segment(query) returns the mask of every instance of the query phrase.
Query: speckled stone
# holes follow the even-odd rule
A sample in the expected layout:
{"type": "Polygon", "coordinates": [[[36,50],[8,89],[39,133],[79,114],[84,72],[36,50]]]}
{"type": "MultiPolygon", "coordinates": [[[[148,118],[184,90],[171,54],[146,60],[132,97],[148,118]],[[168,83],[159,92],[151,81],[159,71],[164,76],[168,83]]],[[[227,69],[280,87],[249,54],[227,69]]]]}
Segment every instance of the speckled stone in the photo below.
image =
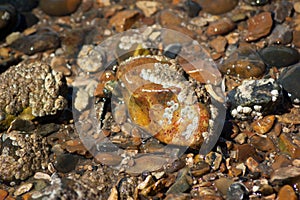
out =
{"type": "Polygon", "coordinates": [[[247,22],[248,24],[248,33],[245,40],[249,42],[257,40],[263,37],[268,35],[270,33],[273,23],[272,17],[270,12],[264,12],[250,18],[247,22]]]}

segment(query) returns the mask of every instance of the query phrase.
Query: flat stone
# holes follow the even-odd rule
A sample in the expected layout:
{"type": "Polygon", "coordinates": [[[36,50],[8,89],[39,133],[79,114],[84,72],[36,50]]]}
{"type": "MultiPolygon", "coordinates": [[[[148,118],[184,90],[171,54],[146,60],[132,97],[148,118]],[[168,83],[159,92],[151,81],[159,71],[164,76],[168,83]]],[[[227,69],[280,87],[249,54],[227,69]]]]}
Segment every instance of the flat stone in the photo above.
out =
{"type": "Polygon", "coordinates": [[[288,44],[292,41],[293,37],[292,31],[290,27],[288,25],[284,24],[279,24],[275,26],[275,27],[272,31],[271,35],[268,37],[270,45],[271,44],[280,44],[284,45],[288,44]]]}
{"type": "Polygon", "coordinates": [[[161,25],[165,26],[174,25],[179,26],[181,24],[182,20],[180,17],[173,12],[168,10],[165,10],[160,13],[160,21],[161,25]]]}
{"type": "Polygon", "coordinates": [[[227,194],[228,188],[229,190],[230,185],[231,185],[235,182],[232,179],[228,178],[221,178],[219,179],[218,179],[214,182],[215,186],[218,190],[218,191],[222,193],[222,195],[226,196],[227,194]]]}
{"type": "Polygon", "coordinates": [[[296,47],[300,48],[300,31],[298,31],[294,30],[293,33],[293,43],[296,47]]]}
{"type": "Polygon", "coordinates": [[[269,46],[259,51],[259,53],[264,61],[269,67],[273,67],[274,66],[279,68],[284,67],[286,67],[294,64],[298,62],[299,60],[300,55],[298,51],[295,49],[291,47],[281,46],[269,46]]]}
{"type": "Polygon", "coordinates": [[[284,186],[280,188],[278,195],[277,200],[296,200],[298,199],[296,194],[293,188],[289,185],[284,185],[284,186]]]}
{"type": "Polygon", "coordinates": [[[276,147],[272,141],[269,137],[263,137],[256,135],[255,135],[250,138],[250,143],[256,148],[261,151],[268,152],[274,152],[276,149],[276,147]]]}
{"type": "Polygon", "coordinates": [[[207,29],[207,35],[211,36],[216,35],[223,35],[228,33],[234,29],[235,28],[235,24],[228,18],[224,18],[210,24],[207,29]]]}
{"type": "Polygon", "coordinates": [[[300,13],[300,2],[295,2],[293,6],[295,11],[298,13],[300,13]]]}
{"type": "Polygon", "coordinates": [[[214,15],[218,15],[226,13],[230,11],[235,8],[238,3],[238,0],[213,0],[215,1],[207,0],[198,0],[197,3],[198,1],[200,5],[203,9],[203,11],[207,12],[214,15]]]}
{"type": "Polygon", "coordinates": [[[271,174],[270,181],[273,184],[277,184],[279,183],[286,182],[286,183],[294,179],[299,179],[300,175],[300,168],[293,166],[289,166],[287,167],[283,167],[276,170],[271,174]]]}
{"type": "Polygon", "coordinates": [[[138,19],[140,15],[139,11],[135,10],[126,10],[118,12],[116,15],[115,15],[109,20],[109,24],[111,27],[115,27],[115,29],[119,32],[125,31],[129,29],[138,19]]]}
{"type": "Polygon", "coordinates": [[[105,152],[101,153],[98,153],[95,157],[95,161],[96,163],[100,163],[108,166],[115,166],[120,164],[122,160],[122,157],[116,154],[117,153],[109,152],[105,152]]]}
{"type": "Polygon", "coordinates": [[[264,12],[250,18],[247,22],[248,26],[248,33],[245,40],[249,42],[257,40],[263,37],[268,35],[270,33],[273,23],[272,17],[270,12],[264,12]]]}
{"type": "Polygon", "coordinates": [[[245,163],[248,169],[253,173],[261,171],[259,169],[259,164],[256,160],[251,157],[249,157],[246,161],[245,163]]]}
{"type": "Polygon", "coordinates": [[[75,169],[76,166],[78,162],[79,158],[78,156],[66,153],[57,156],[54,164],[55,168],[60,172],[65,173],[67,173],[75,169]]]}
{"type": "Polygon", "coordinates": [[[286,155],[281,154],[281,155],[276,156],[274,159],[274,163],[272,165],[272,169],[275,170],[276,170],[283,167],[287,167],[292,164],[292,162],[288,156],[286,155]]]}
{"type": "Polygon", "coordinates": [[[158,10],[162,8],[162,7],[161,3],[153,1],[138,1],[137,3],[136,1],[136,6],[140,9],[142,10],[146,17],[149,17],[156,13],[158,10]]]}
{"type": "Polygon", "coordinates": [[[291,15],[293,7],[293,4],[291,2],[285,1],[281,1],[280,3],[274,4],[274,8],[272,8],[274,13],[274,20],[279,23],[283,23],[287,17],[289,17],[291,15]]]}
{"type": "Polygon", "coordinates": [[[14,193],[15,196],[19,196],[29,191],[30,191],[33,186],[33,183],[28,182],[30,183],[25,183],[19,186],[14,193]]]}
{"type": "Polygon", "coordinates": [[[255,148],[252,146],[248,144],[244,144],[242,145],[235,145],[234,149],[236,149],[237,153],[237,160],[240,164],[240,162],[245,162],[250,156],[258,162],[262,161],[262,157],[257,153],[255,148]]]}
{"type": "Polygon", "coordinates": [[[281,152],[286,153],[292,157],[293,158],[300,158],[300,147],[297,145],[293,143],[293,140],[291,136],[285,133],[282,133],[279,138],[279,150],[280,148],[281,152]]]}
{"type": "Polygon", "coordinates": [[[222,36],[218,36],[218,37],[214,39],[210,42],[210,45],[217,53],[221,53],[225,51],[225,48],[227,44],[227,42],[226,38],[222,36]]]}
{"type": "Polygon", "coordinates": [[[190,187],[192,183],[192,179],[188,174],[188,168],[184,168],[180,170],[175,182],[168,190],[166,193],[167,194],[171,194],[182,193],[188,190],[190,187]]]}
{"type": "Polygon", "coordinates": [[[275,118],[275,116],[273,115],[269,115],[255,121],[251,124],[252,129],[256,132],[260,134],[264,134],[270,131],[274,124],[275,118]]]}

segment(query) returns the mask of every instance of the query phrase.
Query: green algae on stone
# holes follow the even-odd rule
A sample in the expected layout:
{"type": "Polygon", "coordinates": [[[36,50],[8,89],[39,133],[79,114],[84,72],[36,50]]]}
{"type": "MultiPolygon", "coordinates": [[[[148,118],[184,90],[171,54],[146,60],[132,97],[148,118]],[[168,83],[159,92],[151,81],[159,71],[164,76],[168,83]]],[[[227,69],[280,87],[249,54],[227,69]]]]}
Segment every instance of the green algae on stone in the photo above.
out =
{"type": "Polygon", "coordinates": [[[16,117],[26,120],[31,120],[37,117],[41,117],[49,115],[54,115],[59,111],[64,109],[67,103],[65,96],[67,88],[65,80],[62,74],[51,69],[51,67],[40,62],[34,62],[29,64],[23,63],[11,67],[6,71],[0,75],[0,130],[6,129],[16,117]]]}

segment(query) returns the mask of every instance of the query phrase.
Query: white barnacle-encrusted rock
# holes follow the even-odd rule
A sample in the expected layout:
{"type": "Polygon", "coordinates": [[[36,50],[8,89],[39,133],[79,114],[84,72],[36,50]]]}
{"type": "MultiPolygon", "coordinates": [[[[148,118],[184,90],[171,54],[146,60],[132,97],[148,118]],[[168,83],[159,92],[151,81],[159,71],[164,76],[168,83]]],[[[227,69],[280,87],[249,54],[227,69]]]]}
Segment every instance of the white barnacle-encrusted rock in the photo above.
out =
{"type": "Polygon", "coordinates": [[[4,115],[9,115],[18,116],[25,109],[30,108],[33,116],[38,117],[49,115],[53,115],[57,113],[57,111],[64,109],[67,103],[65,96],[66,94],[67,87],[62,73],[52,70],[49,65],[39,62],[35,62],[28,64],[23,62],[19,64],[11,67],[6,71],[0,75],[0,112],[4,115]]]}

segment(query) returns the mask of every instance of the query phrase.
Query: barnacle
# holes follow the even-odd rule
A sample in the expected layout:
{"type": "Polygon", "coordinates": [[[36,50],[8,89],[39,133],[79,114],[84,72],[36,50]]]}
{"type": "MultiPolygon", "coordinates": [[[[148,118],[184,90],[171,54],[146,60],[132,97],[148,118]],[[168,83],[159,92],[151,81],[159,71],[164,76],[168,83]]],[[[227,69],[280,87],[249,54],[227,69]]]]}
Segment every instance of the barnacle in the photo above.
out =
{"type": "Polygon", "coordinates": [[[23,119],[31,120],[36,117],[42,117],[48,115],[54,115],[65,107],[67,102],[65,98],[66,90],[66,84],[63,75],[53,70],[47,65],[40,62],[35,62],[29,64],[21,63],[15,66],[10,67],[9,69],[0,75],[0,129],[4,129],[8,127],[10,123],[14,118],[19,117],[23,119]]]}

